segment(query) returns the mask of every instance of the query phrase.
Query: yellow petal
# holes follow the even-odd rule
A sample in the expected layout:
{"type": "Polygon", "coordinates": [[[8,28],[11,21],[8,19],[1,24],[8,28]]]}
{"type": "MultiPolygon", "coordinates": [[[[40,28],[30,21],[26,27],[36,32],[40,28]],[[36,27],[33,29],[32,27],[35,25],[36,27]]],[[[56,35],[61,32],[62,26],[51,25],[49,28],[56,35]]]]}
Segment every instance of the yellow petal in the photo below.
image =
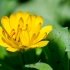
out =
{"type": "Polygon", "coordinates": [[[30,15],[26,21],[26,27],[28,32],[31,30],[32,20],[30,15]]]}
{"type": "Polygon", "coordinates": [[[19,22],[20,18],[21,18],[23,13],[20,11],[15,14],[11,14],[10,17],[10,22],[12,29],[14,29],[16,32],[19,22]]]}
{"type": "Polygon", "coordinates": [[[43,24],[44,20],[43,17],[39,16],[36,18],[36,22],[34,23],[39,24],[39,23],[43,24]]]}
{"type": "Polygon", "coordinates": [[[30,15],[29,12],[24,12],[26,13],[23,13],[22,17],[24,21],[24,23],[25,23],[29,16],[30,15]]]}
{"type": "Polygon", "coordinates": [[[16,13],[16,24],[18,24],[20,19],[21,17],[22,19],[23,13],[24,12],[19,11],[16,13]]]}
{"type": "Polygon", "coordinates": [[[19,51],[17,49],[9,47],[10,48],[6,48],[7,51],[14,52],[19,51]]]}
{"type": "Polygon", "coordinates": [[[30,48],[42,47],[46,46],[49,42],[50,41],[41,41],[35,44],[30,46],[30,48]]]}
{"type": "MultiPolygon", "coordinates": [[[[39,23],[40,24],[42,25],[43,23],[43,18],[39,16],[40,17],[35,18],[35,21],[36,22],[32,23],[32,30],[35,31],[39,23]]],[[[34,18],[34,17],[33,16],[33,18],[34,18]]]]}
{"type": "Polygon", "coordinates": [[[22,31],[22,33],[20,35],[20,40],[24,46],[28,46],[29,42],[29,36],[27,31],[22,31]]]}
{"type": "Polygon", "coordinates": [[[31,31],[29,32],[30,38],[31,39],[33,35],[33,31],[34,33],[33,29],[37,16],[36,15],[32,15],[31,18],[31,31]]]}
{"type": "Polygon", "coordinates": [[[52,26],[50,25],[48,26],[43,27],[40,31],[41,33],[41,34],[46,32],[48,36],[49,32],[53,31],[52,30],[52,26]]]}
{"type": "Polygon", "coordinates": [[[16,13],[17,20],[19,21],[19,19],[23,16],[23,12],[19,11],[16,13]]]}
{"type": "Polygon", "coordinates": [[[20,17],[19,22],[19,23],[16,34],[16,41],[18,42],[20,35],[20,34],[22,30],[22,28],[24,24],[22,17],[21,19],[20,17]]]}
{"type": "Polygon", "coordinates": [[[36,19],[33,15],[33,19],[35,19],[35,22],[33,24],[32,22],[32,26],[30,34],[30,40],[32,36],[34,34],[36,34],[37,35],[43,23],[43,18],[40,16],[39,15],[36,19]]]}
{"type": "Polygon", "coordinates": [[[10,24],[12,29],[16,30],[18,25],[18,23],[16,23],[16,15],[15,14],[11,14],[10,17],[10,24]]]}
{"type": "MultiPolygon", "coordinates": [[[[5,36],[2,34],[3,29],[2,28],[1,26],[0,28],[0,45],[4,47],[11,47],[6,43],[4,42],[2,38],[5,36]]],[[[7,41],[6,37],[5,40],[7,41]]]]}
{"type": "Polygon", "coordinates": [[[40,31],[40,32],[38,36],[34,41],[33,43],[36,43],[45,38],[46,34],[47,36],[48,34],[52,29],[52,26],[47,26],[43,27],[40,31]]]}
{"type": "Polygon", "coordinates": [[[4,28],[8,33],[9,35],[11,31],[11,27],[9,22],[9,18],[6,16],[4,16],[3,18],[2,16],[1,23],[4,28]]]}
{"type": "Polygon", "coordinates": [[[27,26],[27,21],[29,17],[30,14],[27,12],[25,14],[24,12],[22,16],[24,23],[23,31],[24,30],[26,29],[28,25],[27,26]]]}
{"type": "Polygon", "coordinates": [[[36,15],[32,15],[31,18],[32,20],[32,24],[34,24],[36,20],[37,16],[36,15]]]}
{"type": "Polygon", "coordinates": [[[3,30],[1,26],[0,29],[0,46],[7,47],[11,47],[9,45],[4,42],[3,43],[2,36],[2,32],[3,30]]]}
{"type": "Polygon", "coordinates": [[[24,25],[24,22],[22,18],[20,18],[19,21],[19,26],[21,29],[24,25]]]}
{"type": "Polygon", "coordinates": [[[41,24],[42,27],[43,22],[43,18],[40,16],[38,16],[35,20],[34,24],[33,22],[32,25],[32,31],[35,32],[39,24],[41,24]]]}
{"type": "Polygon", "coordinates": [[[0,37],[0,46],[7,47],[11,47],[9,45],[4,42],[3,41],[1,35],[0,37]]]}
{"type": "Polygon", "coordinates": [[[2,31],[3,31],[2,27],[0,27],[0,34],[2,37],[2,31]]]}
{"type": "Polygon", "coordinates": [[[33,32],[31,33],[30,31],[29,35],[30,33],[30,45],[31,43],[35,44],[33,42],[37,37],[39,35],[40,27],[41,29],[41,24],[39,24],[36,29],[34,33],[33,32]]]}

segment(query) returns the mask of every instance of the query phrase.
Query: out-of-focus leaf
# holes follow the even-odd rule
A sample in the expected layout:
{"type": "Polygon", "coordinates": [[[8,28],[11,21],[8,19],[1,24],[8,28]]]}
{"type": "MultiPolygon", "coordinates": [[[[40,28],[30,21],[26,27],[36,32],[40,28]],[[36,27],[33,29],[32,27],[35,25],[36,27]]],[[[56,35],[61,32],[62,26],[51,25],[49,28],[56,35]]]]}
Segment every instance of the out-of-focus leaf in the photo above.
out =
{"type": "Polygon", "coordinates": [[[45,63],[40,62],[38,63],[26,65],[24,66],[30,68],[35,68],[39,70],[53,70],[49,65],[45,63]]]}
{"type": "Polygon", "coordinates": [[[55,26],[54,24],[53,29],[53,31],[51,33],[48,37],[50,39],[54,40],[58,45],[59,46],[63,47],[61,48],[60,49],[64,48],[63,49],[65,50],[69,45],[68,44],[68,29],[67,28],[63,28],[59,26],[55,26]]]}
{"type": "Polygon", "coordinates": [[[13,11],[17,5],[17,4],[16,0],[0,0],[0,18],[5,15],[8,14],[9,16],[9,13],[13,11]]]}
{"type": "Polygon", "coordinates": [[[0,62],[0,70],[16,70],[12,68],[3,62],[2,61],[1,59],[0,62]]]}
{"type": "Polygon", "coordinates": [[[68,48],[67,46],[66,51],[70,51],[70,34],[68,32],[68,48]]]}
{"type": "Polygon", "coordinates": [[[56,12],[58,8],[57,8],[60,1],[61,0],[52,0],[54,1],[50,0],[33,0],[31,1],[21,5],[17,8],[16,7],[15,12],[20,11],[26,12],[27,11],[33,14],[41,15],[42,16],[47,19],[51,21],[56,21],[56,15],[54,15],[58,13],[56,12]]]}
{"type": "Polygon", "coordinates": [[[60,18],[64,20],[65,19],[70,19],[70,7],[66,2],[66,4],[59,8],[59,12],[60,18]]]}
{"type": "Polygon", "coordinates": [[[6,49],[0,46],[0,59],[4,59],[4,58],[7,54],[6,50],[4,50],[6,49]]]}
{"type": "Polygon", "coordinates": [[[70,51],[68,51],[68,57],[70,60],[70,51]]]}
{"type": "MultiPolygon", "coordinates": [[[[52,32],[48,35],[47,39],[49,40],[49,43],[47,47],[49,48],[49,53],[46,52],[46,49],[43,50],[45,51],[43,51],[47,57],[47,58],[50,62],[50,64],[53,68],[55,70],[60,70],[58,69],[62,70],[60,69],[68,70],[68,65],[69,65],[68,61],[68,57],[66,51],[67,51],[66,48],[68,48],[69,44],[68,46],[68,28],[67,27],[65,28],[61,27],[55,23],[54,24],[50,24],[54,22],[52,22],[48,24],[47,23],[46,19],[45,21],[45,25],[49,25],[49,24],[53,26],[53,28],[52,32]]],[[[48,63],[49,63],[49,62],[48,61],[48,63]]]]}
{"type": "Polygon", "coordinates": [[[39,55],[37,56],[41,55],[42,51],[42,48],[36,48],[36,55],[39,55]]]}
{"type": "Polygon", "coordinates": [[[70,28],[69,30],[68,39],[68,43],[69,47],[67,49],[68,53],[68,57],[70,60],[70,28]]]}
{"type": "Polygon", "coordinates": [[[68,39],[69,47],[67,49],[68,53],[68,57],[70,60],[70,29],[69,31],[68,39]]]}

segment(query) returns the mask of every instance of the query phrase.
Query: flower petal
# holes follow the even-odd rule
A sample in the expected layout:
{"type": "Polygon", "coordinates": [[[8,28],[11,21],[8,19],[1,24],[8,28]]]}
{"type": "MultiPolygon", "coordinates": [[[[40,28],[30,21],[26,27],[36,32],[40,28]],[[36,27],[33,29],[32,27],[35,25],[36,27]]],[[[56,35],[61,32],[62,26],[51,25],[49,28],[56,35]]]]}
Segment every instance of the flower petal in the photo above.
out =
{"type": "Polygon", "coordinates": [[[19,21],[19,23],[16,34],[16,38],[15,36],[17,42],[18,42],[20,35],[20,34],[22,30],[23,25],[24,27],[24,22],[22,18],[20,18],[19,21]]]}
{"type": "Polygon", "coordinates": [[[1,23],[3,27],[8,33],[9,35],[11,31],[11,27],[9,23],[9,18],[7,16],[3,16],[1,20],[1,23]]]}
{"type": "Polygon", "coordinates": [[[27,31],[25,30],[26,31],[22,31],[22,33],[20,35],[20,40],[24,46],[28,46],[29,42],[29,36],[27,31]]]}
{"type": "Polygon", "coordinates": [[[2,27],[0,27],[0,46],[7,47],[11,47],[9,45],[3,42],[2,37],[2,27]]]}
{"type": "Polygon", "coordinates": [[[24,25],[24,22],[22,18],[20,18],[19,21],[19,26],[21,29],[24,25]]]}
{"type": "Polygon", "coordinates": [[[30,48],[42,47],[47,45],[49,42],[50,41],[41,41],[35,44],[30,46],[30,48]]]}
{"type": "Polygon", "coordinates": [[[16,15],[15,14],[11,14],[10,17],[10,24],[12,29],[16,30],[17,29],[17,25],[18,25],[16,22],[16,15]]]}
{"type": "Polygon", "coordinates": [[[43,24],[44,20],[43,17],[39,16],[36,18],[36,22],[34,23],[39,24],[39,23],[43,24]]]}
{"type": "Polygon", "coordinates": [[[32,17],[34,21],[35,18],[35,22],[32,23],[32,26],[30,34],[30,40],[34,33],[35,35],[36,33],[36,37],[43,23],[43,18],[40,16],[37,17],[37,18],[34,16],[32,17]]]}
{"type": "Polygon", "coordinates": [[[16,24],[18,24],[20,19],[21,17],[22,19],[23,13],[24,12],[19,11],[16,13],[16,24]]]}
{"type": "Polygon", "coordinates": [[[24,23],[25,23],[28,18],[30,14],[29,12],[25,12],[25,14],[24,12],[22,16],[24,23]]]}
{"type": "Polygon", "coordinates": [[[32,20],[32,24],[34,24],[36,20],[37,16],[36,15],[32,15],[31,18],[32,20]]]}
{"type": "Polygon", "coordinates": [[[9,47],[10,48],[6,48],[7,51],[14,52],[19,51],[17,49],[9,47]]]}
{"type": "Polygon", "coordinates": [[[36,17],[38,18],[33,17],[34,20],[35,18],[35,22],[33,23],[32,24],[32,31],[35,32],[39,24],[41,24],[42,27],[43,22],[43,18],[40,16],[36,17]]]}
{"type": "Polygon", "coordinates": [[[26,21],[26,27],[28,32],[30,32],[32,24],[31,16],[30,15],[26,21]]]}
{"type": "Polygon", "coordinates": [[[4,42],[3,43],[2,36],[0,36],[0,46],[7,47],[11,47],[9,45],[4,42]]]}
{"type": "Polygon", "coordinates": [[[41,29],[39,34],[37,38],[35,39],[33,43],[36,43],[40,41],[45,38],[46,34],[47,36],[48,34],[52,29],[52,26],[46,26],[41,29]]]}
{"type": "Polygon", "coordinates": [[[52,26],[50,25],[48,26],[43,27],[40,31],[41,33],[45,33],[46,31],[47,34],[47,36],[52,29],[52,26]]]}
{"type": "Polygon", "coordinates": [[[3,31],[2,27],[0,27],[0,36],[2,36],[2,31],[3,31]]]}
{"type": "Polygon", "coordinates": [[[27,27],[27,21],[30,15],[29,12],[25,12],[27,13],[23,13],[22,17],[24,22],[24,26],[23,29],[24,31],[27,27]]]}

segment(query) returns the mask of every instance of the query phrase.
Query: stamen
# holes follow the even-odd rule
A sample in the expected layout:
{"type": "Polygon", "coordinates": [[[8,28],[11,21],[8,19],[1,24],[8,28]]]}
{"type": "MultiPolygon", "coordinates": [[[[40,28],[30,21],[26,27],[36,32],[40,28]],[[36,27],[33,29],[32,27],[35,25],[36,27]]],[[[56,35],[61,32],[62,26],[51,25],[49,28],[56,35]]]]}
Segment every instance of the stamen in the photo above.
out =
{"type": "Polygon", "coordinates": [[[22,16],[19,20],[19,23],[18,27],[23,28],[24,24],[24,23],[22,16]]]}
{"type": "Polygon", "coordinates": [[[35,38],[36,39],[40,33],[40,31],[39,31],[35,38]]]}
{"type": "Polygon", "coordinates": [[[19,41],[19,37],[22,30],[23,29],[19,26],[21,25],[18,25],[17,32],[15,40],[18,42],[19,41]]]}
{"type": "Polygon", "coordinates": [[[10,37],[3,29],[2,33],[3,35],[2,36],[2,40],[13,48],[19,48],[17,46],[19,45],[11,38],[13,37],[10,37]]]}
{"type": "MultiPolygon", "coordinates": [[[[11,43],[9,41],[7,37],[9,36],[6,37],[3,33],[2,39],[4,42],[11,46],[11,43]]],[[[4,31],[3,30],[3,32],[4,32],[4,31]]],[[[13,47],[13,46],[12,45],[12,47],[13,47]]]]}
{"type": "Polygon", "coordinates": [[[26,24],[26,29],[28,32],[28,24],[26,24]]]}
{"type": "Polygon", "coordinates": [[[3,29],[2,34],[5,35],[5,31],[3,29]]]}
{"type": "Polygon", "coordinates": [[[47,32],[45,32],[44,40],[46,38],[47,32]]]}
{"type": "Polygon", "coordinates": [[[15,35],[15,30],[13,28],[10,34],[10,37],[14,37],[12,36],[15,35]]]}
{"type": "Polygon", "coordinates": [[[39,31],[40,29],[42,24],[40,23],[39,22],[38,29],[39,31]]]}
{"type": "Polygon", "coordinates": [[[4,37],[7,37],[8,36],[6,32],[3,30],[2,33],[4,37]]]}

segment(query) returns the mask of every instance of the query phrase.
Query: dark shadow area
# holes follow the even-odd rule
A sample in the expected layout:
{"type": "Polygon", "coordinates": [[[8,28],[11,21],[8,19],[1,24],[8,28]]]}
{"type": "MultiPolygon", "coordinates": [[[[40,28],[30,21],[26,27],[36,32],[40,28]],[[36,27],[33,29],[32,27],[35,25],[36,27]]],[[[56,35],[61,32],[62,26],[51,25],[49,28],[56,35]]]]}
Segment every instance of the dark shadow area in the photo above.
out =
{"type": "Polygon", "coordinates": [[[31,1],[29,0],[18,0],[19,3],[25,3],[31,1]]]}

